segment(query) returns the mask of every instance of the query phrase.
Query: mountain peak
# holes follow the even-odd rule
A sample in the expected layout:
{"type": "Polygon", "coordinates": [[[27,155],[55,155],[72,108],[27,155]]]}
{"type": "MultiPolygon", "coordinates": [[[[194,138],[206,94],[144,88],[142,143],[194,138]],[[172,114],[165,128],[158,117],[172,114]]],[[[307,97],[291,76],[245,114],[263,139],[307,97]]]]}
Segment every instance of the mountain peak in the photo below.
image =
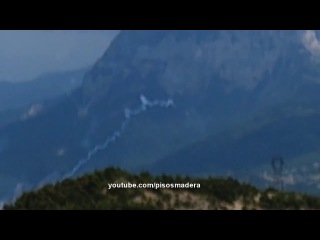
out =
{"type": "Polygon", "coordinates": [[[266,75],[273,72],[278,62],[292,51],[305,53],[306,49],[302,43],[303,34],[299,31],[282,31],[260,30],[254,31],[190,30],[161,30],[139,31],[128,30],[120,33],[103,56],[85,78],[84,83],[84,95],[88,97],[98,95],[108,94],[115,82],[133,75],[142,79],[150,79],[147,81],[156,81],[167,94],[171,95],[198,94],[205,90],[213,81],[224,80],[225,90],[229,92],[237,88],[252,90],[261,82],[266,75]]]}

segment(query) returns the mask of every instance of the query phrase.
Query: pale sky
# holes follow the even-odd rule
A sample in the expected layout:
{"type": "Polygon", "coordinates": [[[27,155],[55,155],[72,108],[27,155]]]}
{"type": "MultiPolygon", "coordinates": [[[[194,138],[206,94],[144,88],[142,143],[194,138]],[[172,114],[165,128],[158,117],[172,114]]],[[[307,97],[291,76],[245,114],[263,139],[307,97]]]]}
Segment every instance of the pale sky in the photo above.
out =
{"type": "Polygon", "coordinates": [[[116,36],[119,31],[111,30],[22,30],[0,30],[0,81],[24,81],[31,80],[44,73],[51,72],[78,69],[82,67],[86,67],[91,65],[102,56],[112,40],[116,36]]]}

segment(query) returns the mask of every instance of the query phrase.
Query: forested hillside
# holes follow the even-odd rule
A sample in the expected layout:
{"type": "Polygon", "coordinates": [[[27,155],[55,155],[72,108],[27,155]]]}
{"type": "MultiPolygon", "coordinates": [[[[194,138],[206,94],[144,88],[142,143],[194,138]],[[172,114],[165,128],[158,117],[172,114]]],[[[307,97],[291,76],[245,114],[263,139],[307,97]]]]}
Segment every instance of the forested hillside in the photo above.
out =
{"type": "Polygon", "coordinates": [[[244,209],[320,209],[320,199],[315,197],[291,192],[280,192],[274,189],[260,190],[248,184],[242,183],[230,178],[223,179],[210,177],[205,179],[166,175],[156,176],[152,176],[146,172],[136,175],[121,170],[116,168],[108,168],[103,171],[95,172],[81,177],[77,179],[67,179],[54,185],[47,185],[40,189],[34,192],[25,193],[12,204],[3,206],[5,210],[24,209],[59,209],[63,210],[72,209],[181,209],[217,209],[230,210],[235,209],[239,210],[244,209]],[[127,188],[109,189],[109,184],[114,183],[127,183],[127,182],[139,184],[140,183],[193,183],[200,184],[200,188],[171,188],[149,189],[127,188]]]}

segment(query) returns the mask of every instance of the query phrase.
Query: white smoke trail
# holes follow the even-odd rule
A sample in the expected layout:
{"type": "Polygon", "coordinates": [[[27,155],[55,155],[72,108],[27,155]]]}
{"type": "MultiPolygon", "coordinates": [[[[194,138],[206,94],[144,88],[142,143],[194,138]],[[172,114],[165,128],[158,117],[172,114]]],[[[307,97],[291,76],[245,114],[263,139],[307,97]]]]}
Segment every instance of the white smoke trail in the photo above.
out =
{"type": "Polygon", "coordinates": [[[320,55],[320,42],[317,37],[316,34],[315,30],[306,30],[304,33],[302,40],[305,47],[311,54],[316,55],[320,55]]]}
{"type": "Polygon", "coordinates": [[[106,139],[104,143],[96,145],[93,149],[89,151],[86,157],[86,158],[81,159],[73,169],[63,177],[63,179],[71,177],[73,177],[78,170],[85,164],[89,161],[91,160],[92,156],[96,154],[97,152],[105,149],[112,143],[121,137],[121,136],[125,130],[131,119],[133,117],[141,113],[146,111],[149,108],[157,107],[166,108],[173,106],[174,104],[173,100],[171,99],[165,100],[167,101],[159,100],[150,101],[143,95],[141,95],[140,98],[141,103],[140,107],[137,108],[132,110],[126,108],[124,111],[125,119],[122,123],[120,129],[116,131],[114,131],[112,135],[106,139]]]}
{"type": "MultiPolygon", "coordinates": [[[[137,108],[132,110],[130,109],[125,109],[124,114],[125,118],[121,125],[120,129],[114,131],[112,135],[106,139],[104,143],[96,145],[93,149],[88,152],[86,158],[81,159],[73,169],[62,177],[62,180],[66,178],[73,177],[78,170],[86,163],[91,160],[92,156],[96,154],[97,152],[105,149],[112,143],[121,137],[122,133],[124,132],[132,117],[136,116],[143,112],[147,111],[149,107],[150,108],[157,107],[166,108],[170,107],[174,105],[173,99],[168,99],[167,101],[159,100],[150,101],[143,95],[140,96],[141,105],[137,108]]],[[[31,185],[20,183],[18,183],[14,190],[13,196],[11,200],[7,199],[0,200],[0,210],[2,210],[5,204],[13,203],[18,197],[20,197],[23,192],[34,189],[31,185]]],[[[49,182],[53,182],[59,178],[59,174],[55,172],[54,174],[51,174],[41,181],[35,188],[37,189],[49,182]]]]}
{"type": "Polygon", "coordinates": [[[11,204],[15,202],[23,193],[27,191],[31,191],[33,189],[31,185],[25,183],[19,182],[21,183],[17,183],[15,187],[10,195],[11,196],[7,196],[2,199],[0,199],[0,210],[3,210],[4,205],[9,204],[11,204]]]}

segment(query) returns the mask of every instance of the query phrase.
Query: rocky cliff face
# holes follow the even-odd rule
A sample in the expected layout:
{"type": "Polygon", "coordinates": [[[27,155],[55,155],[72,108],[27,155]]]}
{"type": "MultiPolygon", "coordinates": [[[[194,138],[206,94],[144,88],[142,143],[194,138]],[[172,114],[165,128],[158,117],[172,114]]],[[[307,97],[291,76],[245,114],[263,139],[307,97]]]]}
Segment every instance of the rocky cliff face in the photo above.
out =
{"type": "Polygon", "coordinates": [[[303,32],[297,31],[239,31],[122,31],[103,57],[97,63],[85,80],[84,87],[85,95],[93,95],[98,92],[106,92],[111,86],[113,82],[130,75],[134,71],[138,72],[142,79],[153,73],[157,73],[153,81],[157,81],[166,92],[171,95],[180,94],[198,94],[205,90],[207,86],[216,79],[223,79],[225,86],[225,91],[230,92],[237,88],[252,90],[268,75],[272,75],[279,61],[286,58],[287,63],[296,59],[288,59],[292,51],[302,54],[306,51],[302,42],[303,32]]]}

